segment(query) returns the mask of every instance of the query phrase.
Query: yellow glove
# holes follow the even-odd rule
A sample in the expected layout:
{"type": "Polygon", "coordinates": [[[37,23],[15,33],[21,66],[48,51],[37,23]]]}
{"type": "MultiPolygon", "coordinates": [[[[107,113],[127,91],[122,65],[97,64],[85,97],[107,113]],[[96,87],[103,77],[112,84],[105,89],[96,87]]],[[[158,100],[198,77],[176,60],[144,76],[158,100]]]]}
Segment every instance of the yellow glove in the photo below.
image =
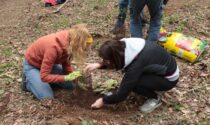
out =
{"type": "Polygon", "coordinates": [[[76,79],[81,76],[82,76],[82,75],[81,71],[72,71],[74,72],[70,73],[64,77],[65,81],[72,81],[76,79]]]}

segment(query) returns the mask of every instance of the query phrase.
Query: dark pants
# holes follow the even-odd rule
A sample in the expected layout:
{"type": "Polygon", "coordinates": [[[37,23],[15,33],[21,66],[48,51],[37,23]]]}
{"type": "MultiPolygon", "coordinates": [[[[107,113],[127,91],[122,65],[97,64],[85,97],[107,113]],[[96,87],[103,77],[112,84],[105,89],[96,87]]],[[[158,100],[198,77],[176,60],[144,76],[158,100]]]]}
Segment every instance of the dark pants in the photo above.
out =
{"type": "Polygon", "coordinates": [[[145,74],[140,78],[138,83],[133,91],[136,93],[149,98],[157,98],[157,93],[154,91],[166,91],[171,89],[176,86],[176,85],[178,81],[179,80],[173,81],[169,81],[163,77],[161,76],[150,74],[145,74]]]}

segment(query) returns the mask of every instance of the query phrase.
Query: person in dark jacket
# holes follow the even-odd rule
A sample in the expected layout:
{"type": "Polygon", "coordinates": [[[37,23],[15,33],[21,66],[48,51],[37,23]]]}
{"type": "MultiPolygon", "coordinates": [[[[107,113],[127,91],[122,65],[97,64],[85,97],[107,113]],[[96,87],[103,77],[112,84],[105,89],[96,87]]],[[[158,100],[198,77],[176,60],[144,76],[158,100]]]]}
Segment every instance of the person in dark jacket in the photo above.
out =
{"type": "Polygon", "coordinates": [[[99,56],[103,59],[103,63],[93,63],[86,66],[85,72],[90,72],[96,69],[105,68],[115,69],[118,70],[122,69],[125,73],[118,90],[115,94],[109,95],[105,95],[104,97],[100,98],[94,103],[90,106],[93,108],[101,108],[105,104],[113,104],[118,103],[126,99],[130,92],[134,92],[147,98],[147,100],[140,108],[141,111],[147,113],[152,112],[156,108],[161,105],[161,96],[156,92],[163,91],[167,91],[175,87],[178,81],[179,77],[179,69],[175,59],[165,50],[160,46],[156,43],[147,41],[147,43],[144,39],[138,38],[124,38],[120,40],[111,40],[107,41],[100,47],[99,52],[99,56]]]}

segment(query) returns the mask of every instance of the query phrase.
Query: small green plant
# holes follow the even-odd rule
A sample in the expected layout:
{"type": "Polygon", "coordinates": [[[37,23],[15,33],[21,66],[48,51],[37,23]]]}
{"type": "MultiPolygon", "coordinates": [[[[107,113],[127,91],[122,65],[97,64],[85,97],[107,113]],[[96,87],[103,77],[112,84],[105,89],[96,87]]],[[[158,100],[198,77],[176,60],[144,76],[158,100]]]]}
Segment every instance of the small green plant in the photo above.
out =
{"type": "Polygon", "coordinates": [[[178,102],[174,104],[174,107],[175,111],[181,111],[182,106],[183,107],[181,103],[178,102]]]}
{"type": "Polygon", "coordinates": [[[118,81],[113,79],[110,79],[101,84],[97,86],[95,86],[93,91],[96,92],[100,92],[98,93],[104,94],[109,92],[113,89],[117,88],[118,84],[118,81]]]}
{"type": "Polygon", "coordinates": [[[100,43],[97,43],[93,45],[94,50],[95,49],[99,49],[101,45],[100,43]]]}
{"type": "Polygon", "coordinates": [[[82,118],[81,125],[94,125],[94,124],[93,120],[88,121],[83,119],[82,118]]]}

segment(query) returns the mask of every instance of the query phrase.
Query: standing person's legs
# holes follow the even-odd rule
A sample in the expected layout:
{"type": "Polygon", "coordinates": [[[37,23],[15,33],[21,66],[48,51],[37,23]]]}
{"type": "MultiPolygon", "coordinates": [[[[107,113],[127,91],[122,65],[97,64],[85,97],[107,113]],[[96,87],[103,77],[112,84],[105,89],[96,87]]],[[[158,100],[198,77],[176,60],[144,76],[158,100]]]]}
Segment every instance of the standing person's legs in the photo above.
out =
{"type": "Polygon", "coordinates": [[[178,80],[173,82],[168,81],[168,80],[161,76],[149,74],[144,74],[139,80],[139,84],[137,85],[133,91],[136,93],[148,98],[146,102],[140,107],[141,111],[147,113],[151,112],[156,108],[161,105],[161,97],[154,91],[166,91],[172,89],[176,84],[178,80]]]}
{"type": "Polygon", "coordinates": [[[125,30],[124,23],[126,18],[128,5],[129,5],[129,0],[120,0],[118,1],[119,3],[119,12],[115,26],[112,30],[111,32],[115,34],[116,34],[122,30],[125,30]]]}
{"type": "Polygon", "coordinates": [[[26,87],[28,91],[32,92],[37,99],[41,100],[47,98],[52,98],[54,97],[52,89],[49,84],[50,83],[43,82],[40,77],[40,70],[31,65],[25,60],[24,59],[23,66],[23,70],[26,77],[26,87]]]}
{"type": "Polygon", "coordinates": [[[119,0],[119,13],[117,23],[118,26],[123,26],[126,18],[128,5],[129,5],[129,0],[119,0]]]}
{"type": "Polygon", "coordinates": [[[150,17],[150,24],[148,38],[147,40],[150,41],[156,41],[154,42],[158,41],[160,31],[161,23],[162,10],[163,8],[162,9],[163,0],[147,0],[146,3],[149,9],[151,19],[150,17]]]}
{"type": "Polygon", "coordinates": [[[141,37],[143,36],[142,29],[141,18],[140,13],[142,12],[145,5],[146,0],[131,0],[130,3],[130,27],[131,37],[141,37]]]}
{"type": "Polygon", "coordinates": [[[119,13],[117,19],[117,20],[114,27],[111,31],[112,33],[116,35],[116,39],[117,38],[125,37],[125,25],[124,25],[127,13],[127,11],[129,3],[130,0],[119,0],[119,13]]]}

